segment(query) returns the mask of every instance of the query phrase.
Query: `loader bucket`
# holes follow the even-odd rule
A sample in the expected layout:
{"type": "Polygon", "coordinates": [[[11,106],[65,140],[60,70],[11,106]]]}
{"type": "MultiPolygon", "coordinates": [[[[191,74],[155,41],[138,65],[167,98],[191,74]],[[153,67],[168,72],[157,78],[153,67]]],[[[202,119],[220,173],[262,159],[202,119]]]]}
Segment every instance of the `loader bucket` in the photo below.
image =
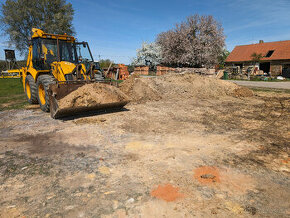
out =
{"type": "Polygon", "coordinates": [[[129,102],[129,98],[117,88],[108,83],[92,82],[88,82],[80,81],[73,83],[65,83],[51,84],[49,88],[49,93],[50,111],[51,117],[55,119],[68,116],[79,114],[84,112],[95,111],[114,108],[122,108],[129,102]]]}

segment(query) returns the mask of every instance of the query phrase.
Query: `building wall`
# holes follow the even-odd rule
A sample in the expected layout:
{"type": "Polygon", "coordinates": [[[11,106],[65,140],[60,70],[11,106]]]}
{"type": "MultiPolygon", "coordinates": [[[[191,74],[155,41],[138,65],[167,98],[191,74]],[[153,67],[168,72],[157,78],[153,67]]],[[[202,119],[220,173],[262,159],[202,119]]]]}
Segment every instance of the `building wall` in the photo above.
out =
{"type": "MultiPolygon", "coordinates": [[[[290,65],[290,60],[286,60],[282,61],[267,61],[270,62],[270,71],[272,76],[277,76],[282,74],[282,72],[283,68],[290,65]]],[[[242,71],[244,72],[249,68],[247,67],[253,66],[253,62],[248,62],[232,63],[228,62],[227,61],[226,66],[237,66],[239,64],[243,64],[243,66],[242,71]]]]}
{"type": "Polygon", "coordinates": [[[277,76],[282,74],[282,64],[272,63],[270,63],[270,68],[271,76],[277,76]]]}
{"type": "Polygon", "coordinates": [[[272,76],[277,76],[282,74],[282,72],[283,68],[290,64],[290,60],[286,60],[284,61],[272,61],[271,64],[270,71],[272,76]]]}

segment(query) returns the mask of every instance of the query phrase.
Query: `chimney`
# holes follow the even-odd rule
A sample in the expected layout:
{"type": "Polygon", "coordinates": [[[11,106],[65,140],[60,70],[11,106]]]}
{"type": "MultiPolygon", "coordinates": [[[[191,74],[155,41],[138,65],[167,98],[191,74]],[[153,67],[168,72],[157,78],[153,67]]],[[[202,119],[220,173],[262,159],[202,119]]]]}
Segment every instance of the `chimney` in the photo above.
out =
{"type": "Polygon", "coordinates": [[[264,40],[259,40],[259,44],[264,43],[264,40]]]}

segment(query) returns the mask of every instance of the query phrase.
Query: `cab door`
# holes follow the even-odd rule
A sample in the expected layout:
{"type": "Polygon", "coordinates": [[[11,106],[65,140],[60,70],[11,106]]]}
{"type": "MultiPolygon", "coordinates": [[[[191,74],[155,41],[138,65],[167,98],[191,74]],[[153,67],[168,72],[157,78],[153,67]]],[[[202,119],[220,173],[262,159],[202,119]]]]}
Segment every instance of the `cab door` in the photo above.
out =
{"type": "Polygon", "coordinates": [[[41,57],[41,51],[40,40],[39,38],[36,38],[32,39],[32,58],[33,68],[35,68],[37,70],[43,70],[43,61],[41,57]]]}

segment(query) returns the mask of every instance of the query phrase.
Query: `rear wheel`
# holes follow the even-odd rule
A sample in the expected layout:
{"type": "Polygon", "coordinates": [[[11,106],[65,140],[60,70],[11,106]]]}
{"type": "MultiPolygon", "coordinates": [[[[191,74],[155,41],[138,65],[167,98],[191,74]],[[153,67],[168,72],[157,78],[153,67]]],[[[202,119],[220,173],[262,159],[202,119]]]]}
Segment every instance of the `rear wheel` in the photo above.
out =
{"type": "Polygon", "coordinates": [[[55,80],[53,76],[49,75],[40,75],[37,80],[37,95],[38,101],[40,105],[41,110],[46,111],[44,112],[49,112],[49,107],[50,109],[49,102],[49,95],[48,93],[49,85],[55,83],[55,80]]]}
{"type": "Polygon", "coordinates": [[[32,104],[36,104],[38,103],[37,94],[37,86],[32,76],[31,75],[27,75],[25,79],[25,89],[26,97],[29,103],[32,104]]]}

